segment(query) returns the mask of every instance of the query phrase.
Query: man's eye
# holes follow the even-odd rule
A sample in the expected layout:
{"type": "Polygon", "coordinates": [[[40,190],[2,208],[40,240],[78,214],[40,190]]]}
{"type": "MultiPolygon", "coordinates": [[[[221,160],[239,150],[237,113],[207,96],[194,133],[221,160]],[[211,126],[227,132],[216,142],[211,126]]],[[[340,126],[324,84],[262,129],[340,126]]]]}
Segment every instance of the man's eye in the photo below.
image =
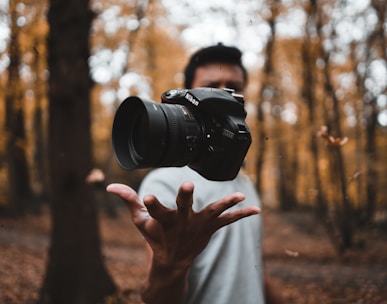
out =
{"type": "Polygon", "coordinates": [[[231,90],[232,88],[235,92],[236,93],[242,93],[243,92],[243,88],[241,87],[230,87],[231,90]]]}
{"type": "Polygon", "coordinates": [[[212,88],[220,88],[220,84],[215,82],[211,83],[209,83],[205,86],[207,87],[212,88]]]}
{"type": "Polygon", "coordinates": [[[239,93],[243,91],[243,86],[238,84],[233,83],[229,83],[228,85],[227,83],[227,88],[233,89],[237,94],[239,91],[239,93]]]}

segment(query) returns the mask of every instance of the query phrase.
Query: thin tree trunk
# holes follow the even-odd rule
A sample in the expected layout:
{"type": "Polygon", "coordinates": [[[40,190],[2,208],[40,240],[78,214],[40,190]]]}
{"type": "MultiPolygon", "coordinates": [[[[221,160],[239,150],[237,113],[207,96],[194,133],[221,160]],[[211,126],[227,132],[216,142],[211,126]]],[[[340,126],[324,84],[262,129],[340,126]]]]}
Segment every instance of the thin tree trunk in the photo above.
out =
{"type": "MultiPolygon", "coordinates": [[[[321,27],[321,21],[318,16],[318,9],[316,0],[310,0],[307,12],[308,17],[305,30],[305,40],[302,49],[302,53],[304,65],[303,72],[303,96],[306,102],[308,111],[308,124],[310,143],[310,148],[312,159],[311,163],[313,175],[313,188],[316,194],[317,212],[317,217],[324,226],[332,243],[339,252],[340,243],[336,236],[336,229],[334,219],[331,218],[325,190],[323,186],[323,180],[319,165],[320,158],[322,153],[319,150],[317,140],[316,131],[321,127],[318,123],[316,115],[321,108],[320,103],[314,93],[317,88],[318,82],[318,71],[316,68],[316,61],[319,55],[318,53],[322,42],[320,37],[314,38],[314,31],[319,32],[321,27]]],[[[323,109],[321,112],[326,113],[323,109]]]]}
{"type": "Polygon", "coordinates": [[[11,213],[19,214],[24,212],[28,202],[30,202],[32,198],[28,165],[26,154],[26,137],[24,121],[24,111],[22,102],[23,98],[20,83],[19,71],[20,61],[20,53],[18,37],[19,29],[16,23],[17,18],[16,3],[11,1],[10,4],[11,26],[10,59],[10,64],[8,70],[8,83],[6,91],[6,121],[7,147],[6,151],[8,178],[8,208],[11,213]]]}
{"type": "Polygon", "coordinates": [[[313,51],[315,47],[316,42],[314,42],[309,32],[309,30],[317,26],[316,21],[316,15],[317,9],[315,1],[310,0],[310,9],[307,10],[308,14],[305,31],[305,39],[302,48],[302,56],[304,65],[303,70],[303,86],[302,93],[307,105],[309,138],[310,148],[312,159],[312,171],[314,184],[311,186],[315,190],[319,216],[322,220],[324,222],[327,216],[327,204],[324,198],[324,191],[322,184],[319,167],[319,152],[317,142],[316,131],[320,128],[316,124],[316,109],[318,106],[314,93],[317,83],[317,73],[315,65],[316,57],[313,51]]]}
{"type": "Polygon", "coordinates": [[[268,39],[266,47],[266,58],[263,70],[261,90],[259,95],[259,99],[257,109],[257,153],[257,157],[255,170],[256,174],[256,187],[259,193],[262,189],[262,184],[263,168],[264,160],[266,149],[266,143],[268,139],[266,132],[265,125],[265,121],[263,108],[263,104],[265,101],[265,90],[271,89],[271,79],[273,71],[273,57],[274,43],[276,34],[275,29],[276,7],[276,1],[271,3],[272,16],[268,21],[271,31],[271,37],[268,39]]]}
{"type": "Polygon", "coordinates": [[[367,167],[365,159],[364,146],[364,140],[365,138],[363,130],[363,97],[365,96],[364,75],[359,74],[358,67],[359,61],[356,57],[356,45],[354,42],[351,46],[351,53],[352,69],[355,75],[356,91],[352,100],[352,105],[355,111],[356,123],[354,127],[355,131],[354,134],[356,157],[356,170],[350,178],[350,182],[355,184],[357,201],[357,223],[360,225],[364,224],[366,220],[366,213],[364,208],[366,204],[365,189],[365,178],[364,174],[367,167]]]}
{"type": "MultiPolygon", "coordinates": [[[[354,213],[347,189],[347,182],[345,165],[341,147],[338,143],[337,145],[328,146],[328,159],[330,163],[330,168],[331,186],[333,191],[333,195],[335,211],[335,225],[340,235],[337,245],[338,253],[342,253],[353,246],[354,222],[354,213]]],[[[328,126],[328,133],[337,138],[343,138],[341,123],[342,117],[337,96],[331,80],[330,63],[330,53],[325,50],[320,43],[320,57],[324,62],[323,75],[324,91],[326,96],[324,101],[326,122],[328,126]]],[[[318,27],[317,35],[319,36],[320,41],[323,41],[321,27],[318,27]]],[[[334,40],[335,33],[333,29],[332,38],[334,40]]]]}
{"type": "MultiPolygon", "coordinates": [[[[364,113],[366,113],[366,142],[365,151],[367,159],[366,182],[366,196],[367,200],[366,215],[366,220],[371,220],[375,212],[378,189],[378,183],[374,182],[379,179],[375,164],[377,164],[378,160],[376,145],[377,111],[376,98],[373,98],[367,101],[369,102],[364,104],[364,113]]],[[[377,13],[378,21],[375,30],[370,36],[367,42],[367,49],[369,53],[367,55],[367,62],[374,59],[373,56],[387,60],[387,50],[386,48],[387,40],[385,36],[385,23],[387,11],[387,3],[384,1],[378,1],[374,0],[370,3],[377,13]]]]}
{"type": "Polygon", "coordinates": [[[41,75],[42,73],[42,55],[40,51],[44,47],[40,45],[43,41],[35,40],[35,55],[33,67],[34,67],[36,77],[35,90],[35,100],[36,104],[34,112],[33,124],[35,132],[35,147],[34,152],[35,174],[36,194],[40,199],[47,198],[49,186],[48,178],[47,157],[48,159],[47,146],[47,139],[46,128],[47,124],[45,120],[45,114],[46,114],[43,101],[46,94],[46,87],[41,75]]]}

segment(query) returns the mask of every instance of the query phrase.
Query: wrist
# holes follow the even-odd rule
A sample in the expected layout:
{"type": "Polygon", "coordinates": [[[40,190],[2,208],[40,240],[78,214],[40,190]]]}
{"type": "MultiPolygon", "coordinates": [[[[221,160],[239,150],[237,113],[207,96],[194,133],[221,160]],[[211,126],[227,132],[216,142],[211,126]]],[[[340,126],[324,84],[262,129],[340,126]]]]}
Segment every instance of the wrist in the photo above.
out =
{"type": "Polygon", "coordinates": [[[166,277],[171,280],[180,279],[185,278],[188,273],[191,264],[183,262],[171,261],[164,261],[160,259],[154,258],[153,257],[149,274],[149,278],[155,278],[155,279],[159,278],[165,281],[166,277]]]}
{"type": "Polygon", "coordinates": [[[175,263],[166,263],[153,259],[148,275],[142,290],[142,297],[145,303],[149,304],[154,303],[161,304],[168,303],[183,303],[186,294],[187,288],[189,266],[175,263]]]}

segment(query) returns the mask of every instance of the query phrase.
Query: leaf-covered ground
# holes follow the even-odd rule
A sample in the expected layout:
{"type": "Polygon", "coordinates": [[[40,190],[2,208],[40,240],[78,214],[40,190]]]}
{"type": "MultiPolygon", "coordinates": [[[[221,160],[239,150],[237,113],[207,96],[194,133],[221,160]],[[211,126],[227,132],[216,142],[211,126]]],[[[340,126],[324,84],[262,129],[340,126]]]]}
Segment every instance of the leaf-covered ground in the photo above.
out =
{"type": "MultiPolygon", "coordinates": [[[[387,303],[387,233],[382,230],[371,227],[356,236],[357,248],[338,258],[324,230],[311,213],[278,213],[267,209],[263,215],[265,223],[264,240],[265,270],[270,274],[277,289],[281,292],[287,303],[338,303],[387,303]]],[[[18,219],[0,218],[0,304],[37,303],[39,288],[43,278],[48,245],[50,224],[47,210],[38,215],[31,215],[18,219]]],[[[120,290],[120,294],[108,301],[108,303],[140,303],[139,288],[144,277],[142,246],[142,239],[131,223],[126,209],[120,207],[117,218],[111,219],[101,212],[101,233],[103,241],[103,252],[107,268],[120,290]]]]}

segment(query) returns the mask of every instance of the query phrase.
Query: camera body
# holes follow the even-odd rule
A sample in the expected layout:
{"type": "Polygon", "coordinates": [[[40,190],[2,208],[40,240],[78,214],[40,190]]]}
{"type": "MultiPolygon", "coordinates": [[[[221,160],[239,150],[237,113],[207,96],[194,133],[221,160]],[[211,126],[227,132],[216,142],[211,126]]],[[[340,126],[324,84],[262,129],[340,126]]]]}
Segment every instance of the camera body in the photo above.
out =
{"type": "Polygon", "coordinates": [[[232,89],[197,88],[193,89],[175,89],[165,92],[161,97],[161,103],[141,99],[135,95],[124,100],[116,112],[113,124],[112,137],[113,147],[117,161],[124,168],[130,170],[139,168],[176,167],[187,165],[209,180],[223,181],[234,179],[238,173],[251,143],[251,137],[249,129],[245,121],[246,113],[242,95],[234,94],[232,89]]]}

